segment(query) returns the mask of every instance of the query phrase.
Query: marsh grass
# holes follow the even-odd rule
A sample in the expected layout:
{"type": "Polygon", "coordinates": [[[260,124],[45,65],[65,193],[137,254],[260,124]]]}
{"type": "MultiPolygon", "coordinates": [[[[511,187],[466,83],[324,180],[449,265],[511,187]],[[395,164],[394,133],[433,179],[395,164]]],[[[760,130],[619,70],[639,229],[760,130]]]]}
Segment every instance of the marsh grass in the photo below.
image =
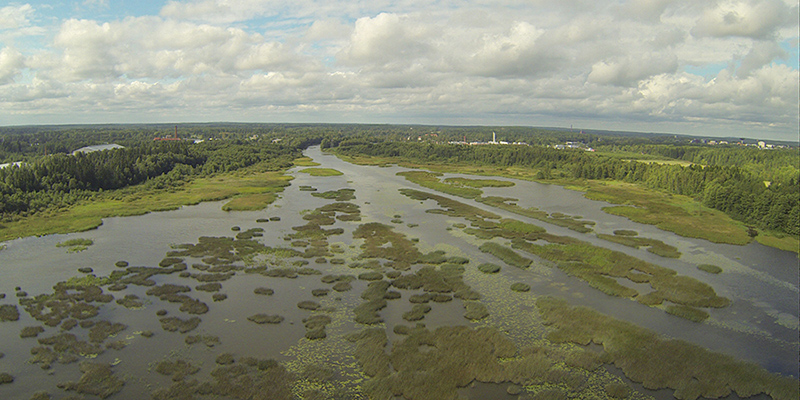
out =
{"type": "Polygon", "coordinates": [[[293,163],[295,166],[310,167],[319,166],[320,164],[314,161],[309,157],[301,157],[294,160],[293,163]]]}
{"type": "Polygon", "coordinates": [[[702,396],[708,398],[725,397],[732,391],[741,397],[749,397],[763,392],[777,399],[797,399],[800,392],[796,379],[769,373],[757,365],[738,361],[729,356],[713,352],[687,342],[663,338],[653,332],[626,322],[620,321],[583,307],[571,307],[565,301],[549,297],[542,297],[537,300],[536,304],[546,324],[554,328],[548,335],[548,339],[556,343],[570,342],[585,345],[592,343],[602,344],[605,350],[605,356],[625,373],[632,380],[652,389],[669,388],[675,390],[675,397],[693,399],[702,396]]]}
{"type": "Polygon", "coordinates": [[[668,305],[665,310],[667,313],[695,322],[702,322],[708,318],[709,314],[702,310],[696,308],[683,305],[668,305]]]}
{"type": "Polygon", "coordinates": [[[186,333],[191,331],[195,329],[200,324],[201,320],[199,317],[194,317],[184,320],[180,318],[176,317],[167,317],[159,319],[162,326],[162,329],[169,332],[175,332],[186,333]]]}
{"type": "Polygon", "coordinates": [[[308,174],[312,176],[324,177],[335,176],[339,176],[344,174],[337,170],[329,168],[306,168],[299,171],[299,172],[308,174]]]}
{"type": "Polygon", "coordinates": [[[499,244],[492,242],[486,242],[479,247],[482,252],[491,254],[509,265],[524,269],[528,268],[531,264],[532,260],[526,258],[519,255],[519,254],[508,248],[499,244]]]}
{"type": "Polygon", "coordinates": [[[489,263],[483,263],[477,267],[478,270],[482,272],[487,274],[491,274],[498,273],[501,269],[501,267],[495,264],[489,263]]]}
{"type": "Polygon", "coordinates": [[[339,202],[345,202],[353,200],[356,198],[354,194],[356,190],[348,188],[344,188],[337,190],[333,191],[329,191],[321,193],[312,193],[311,192],[312,196],[326,199],[333,200],[339,202]]]}
{"type": "Polygon", "coordinates": [[[520,215],[550,223],[559,226],[583,233],[587,233],[592,231],[591,226],[595,225],[595,221],[583,220],[579,217],[575,217],[560,213],[555,213],[549,214],[535,208],[524,208],[517,205],[518,199],[512,198],[492,196],[477,198],[476,200],[487,205],[498,208],[520,215]]]}
{"type": "Polygon", "coordinates": [[[68,252],[73,253],[81,252],[85,250],[90,246],[94,244],[93,240],[82,238],[75,238],[77,239],[72,239],[62,242],[57,243],[55,247],[66,248],[68,252]]]}
{"type": "Polygon", "coordinates": [[[714,274],[718,274],[722,272],[722,268],[719,267],[715,265],[707,264],[701,264],[697,266],[697,270],[698,269],[707,273],[714,274]]]}
{"type": "Polygon", "coordinates": [[[595,200],[601,200],[620,205],[602,209],[611,214],[623,216],[637,222],[655,225],[662,229],[674,232],[681,236],[702,238],[713,242],[743,245],[751,240],[744,225],[733,220],[722,212],[704,207],[689,197],[680,195],[671,195],[643,188],[636,185],[618,182],[612,183],[589,183],[585,197],[595,200]]]}
{"type": "Polygon", "coordinates": [[[526,292],[530,291],[530,285],[524,283],[518,282],[511,284],[510,289],[517,292],[526,292]]]}
{"type": "Polygon", "coordinates": [[[85,231],[101,226],[103,218],[140,215],[156,211],[174,210],[182,206],[199,204],[200,202],[221,200],[240,195],[280,192],[293,177],[282,175],[282,172],[257,172],[254,167],[243,171],[206,178],[197,178],[182,186],[160,190],[150,189],[145,185],[141,185],[95,194],[91,200],[84,201],[67,208],[38,213],[22,219],[4,224],[4,228],[0,230],[0,242],[21,237],[85,231]]]}
{"type": "Polygon", "coordinates": [[[3,304],[5,305],[0,305],[0,321],[4,322],[9,321],[15,321],[19,320],[20,316],[19,312],[16,305],[3,304]]]}
{"type": "Polygon", "coordinates": [[[124,384],[123,380],[115,376],[110,364],[82,361],[79,368],[82,373],[80,379],[76,382],[71,381],[59,383],[57,386],[67,391],[74,391],[83,395],[93,395],[105,399],[121,391],[124,384]]]}
{"type": "Polygon", "coordinates": [[[257,324],[277,324],[281,323],[284,319],[284,317],[277,315],[260,314],[257,314],[247,317],[248,320],[257,324]]]}
{"type": "Polygon", "coordinates": [[[442,182],[439,177],[443,174],[424,171],[407,171],[397,173],[397,175],[405,177],[408,180],[424,187],[460,197],[469,198],[474,198],[480,196],[483,192],[474,186],[471,187],[461,184],[465,181],[453,180],[442,182]]]}
{"type": "Polygon", "coordinates": [[[601,234],[597,234],[597,237],[609,241],[617,243],[634,248],[647,247],[647,251],[663,257],[674,258],[679,258],[681,254],[676,247],[667,244],[659,240],[655,239],[636,237],[632,235],[619,235],[616,230],[614,235],[601,234]]]}

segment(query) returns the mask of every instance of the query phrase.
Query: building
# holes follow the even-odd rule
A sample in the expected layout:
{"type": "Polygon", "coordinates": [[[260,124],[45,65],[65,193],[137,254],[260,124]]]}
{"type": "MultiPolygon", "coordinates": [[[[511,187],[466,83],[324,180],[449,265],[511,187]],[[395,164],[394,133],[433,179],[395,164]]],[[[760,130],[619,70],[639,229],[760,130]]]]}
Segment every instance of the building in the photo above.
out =
{"type": "Polygon", "coordinates": [[[124,148],[123,146],[116,144],[105,144],[101,145],[87,146],[76,150],[72,152],[72,155],[76,155],[80,153],[89,153],[97,151],[111,150],[113,149],[124,148]]]}

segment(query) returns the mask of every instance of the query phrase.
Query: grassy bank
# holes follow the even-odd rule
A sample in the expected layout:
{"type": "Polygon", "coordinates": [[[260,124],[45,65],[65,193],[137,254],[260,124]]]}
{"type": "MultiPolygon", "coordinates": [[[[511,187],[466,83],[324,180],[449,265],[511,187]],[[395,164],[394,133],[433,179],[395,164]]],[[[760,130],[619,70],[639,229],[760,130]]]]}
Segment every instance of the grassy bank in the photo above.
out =
{"type": "Polygon", "coordinates": [[[0,242],[22,237],[84,231],[96,228],[102,224],[102,219],[111,217],[140,215],[156,211],[163,211],[175,209],[185,205],[192,205],[207,201],[214,201],[233,198],[231,202],[222,207],[227,210],[247,210],[262,209],[276,199],[276,194],[283,190],[292,178],[279,172],[237,172],[239,173],[196,179],[180,187],[163,190],[146,189],[143,185],[112,191],[97,193],[94,198],[64,209],[47,211],[15,221],[0,223],[0,242]]]}
{"type": "MultiPolygon", "coordinates": [[[[606,212],[628,218],[636,222],[655,225],[664,230],[670,231],[682,236],[705,239],[713,242],[742,245],[749,243],[751,239],[748,235],[746,226],[721,212],[704,206],[690,197],[659,192],[636,185],[615,181],[602,181],[563,179],[542,180],[536,178],[537,170],[529,168],[437,163],[421,163],[409,162],[398,157],[362,157],[340,156],[343,160],[361,165],[374,165],[379,166],[395,164],[410,168],[422,168],[441,173],[458,173],[485,176],[495,176],[526,180],[547,184],[556,184],[567,188],[585,192],[587,198],[605,201],[620,205],[604,208],[606,212]]],[[[800,252],[800,241],[796,237],[768,232],[760,232],[756,239],[759,243],[784,250],[796,252],[800,252]]]]}

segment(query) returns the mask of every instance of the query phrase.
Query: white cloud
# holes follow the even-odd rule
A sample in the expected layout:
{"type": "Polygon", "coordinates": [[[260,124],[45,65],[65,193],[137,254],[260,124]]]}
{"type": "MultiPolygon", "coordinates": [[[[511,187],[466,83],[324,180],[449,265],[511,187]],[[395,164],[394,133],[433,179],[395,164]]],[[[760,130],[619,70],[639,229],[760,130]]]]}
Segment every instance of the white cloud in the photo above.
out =
{"type": "Polygon", "coordinates": [[[0,30],[9,29],[15,29],[27,26],[30,24],[30,19],[35,11],[30,4],[25,4],[18,6],[7,6],[0,9],[0,30]]]}
{"type": "Polygon", "coordinates": [[[5,47],[0,52],[0,85],[10,82],[19,74],[24,66],[24,57],[20,52],[13,48],[5,47]]]}
{"type": "Polygon", "coordinates": [[[654,126],[669,130],[741,129],[746,125],[797,135],[797,69],[780,64],[786,52],[778,44],[797,39],[796,24],[789,19],[798,9],[789,2],[758,0],[693,2],[688,0],[549,1],[545,0],[463,1],[380,0],[343,2],[311,0],[280,2],[273,0],[202,0],[166,2],[159,14],[113,19],[64,19],[52,26],[33,26],[42,18],[23,6],[11,7],[18,12],[0,14],[0,41],[7,37],[22,38],[0,48],[0,118],[48,112],[69,116],[92,110],[107,116],[134,115],[157,118],[248,120],[310,119],[309,114],[341,121],[402,121],[456,123],[568,124],[572,121],[615,121],[617,128],[654,126]],[[22,30],[48,29],[45,47],[28,47],[22,30]],[[689,66],[704,71],[701,76],[685,72],[689,66]]]}
{"type": "Polygon", "coordinates": [[[588,76],[588,81],[592,83],[603,84],[608,84],[620,86],[634,86],[641,80],[664,73],[674,73],[678,68],[677,58],[673,55],[645,54],[640,55],[630,55],[626,57],[609,60],[603,60],[593,65],[591,71],[588,76]]]}
{"type": "Polygon", "coordinates": [[[720,0],[714,7],[708,8],[698,20],[692,31],[695,35],[703,36],[722,37],[735,36],[759,39],[766,39],[774,37],[777,31],[787,25],[796,26],[798,22],[796,18],[797,6],[791,7],[781,0],[720,0]]]}

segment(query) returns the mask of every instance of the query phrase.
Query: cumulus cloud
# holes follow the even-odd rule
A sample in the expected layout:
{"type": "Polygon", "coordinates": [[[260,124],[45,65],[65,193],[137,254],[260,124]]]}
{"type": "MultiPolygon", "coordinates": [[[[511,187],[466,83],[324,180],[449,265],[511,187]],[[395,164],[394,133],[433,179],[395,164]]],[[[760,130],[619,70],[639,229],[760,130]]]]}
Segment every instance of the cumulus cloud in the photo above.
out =
{"type": "Polygon", "coordinates": [[[641,55],[630,55],[626,57],[609,60],[603,60],[593,65],[591,71],[588,76],[588,82],[600,84],[608,84],[620,86],[627,86],[636,85],[641,80],[664,73],[674,73],[678,68],[677,58],[673,55],[645,54],[641,55]]]}
{"type": "Polygon", "coordinates": [[[67,116],[88,110],[110,114],[163,118],[244,120],[328,117],[341,121],[460,123],[567,124],[573,121],[618,121],[617,127],[654,125],[669,130],[741,129],[744,124],[797,134],[797,68],[784,65],[786,51],[778,44],[797,39],[795,5],[777,0],[723,0],[704,2],[681,0],[548,1],[528,0],[441,2],[375,0],[368,2],[245,0],[167,1],[158,14],[101,19],[92,15],[59,20],[52,26],[33,26],[41,19],[29,6],[8,6],[0,14],[0,38],[21,36],[26,29],[49,29],[44,47],[25,47],[22,40],[0,46],[0,117],[34,115],[42,110],[67,116]],[[696,75],[685,71],[704,70],[696,75]]]}
{"type": "Polygon", "coordinates": [[[692,31],[694,35],[703,36],[722,37],[735,36],[762,39],[772,38],[778,30],[788,25],[797,25],[797,6],[791,7],[781,0],[724,0],[718,2],[715,6],[707,9],[698,20],[692,31]]]}
{"type": "Polygon", "coordinates": [[[0,30],[9,29],[14,29],[30,25],[30,19],[35,11],[30,4],[25,4],[18,6],[7,6],[0,9],[0,30]]]}
{"type": "Polygon", "coordinates": [[[14,77],[20,73],[24,65],[24,57],[20,52],[13,48],[5,47],[0,52],[0,85],[13,81],[14,77]]]}

